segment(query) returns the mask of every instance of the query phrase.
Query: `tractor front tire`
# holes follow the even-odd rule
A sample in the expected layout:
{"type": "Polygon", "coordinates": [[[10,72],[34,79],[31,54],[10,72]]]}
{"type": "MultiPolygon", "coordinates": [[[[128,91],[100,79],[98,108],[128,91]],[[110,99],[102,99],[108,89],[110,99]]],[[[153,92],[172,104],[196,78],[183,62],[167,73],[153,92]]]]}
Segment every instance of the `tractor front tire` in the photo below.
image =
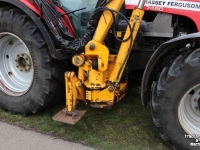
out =
{"type": "Polygon", "coordinates": [[[157,81],[154,82],[152,93],[151,107],[153,120],[162,138],[170,144],[174,149],[181,150],[188,150],[199,149],[199,146],[195,146],[196,142],[196,138],[191,138],[187,135],[200,135],[200,49],[196,49],[188,54],[181,54],[176,57],[170,64],[163,69],[159,76],[157,81]]]}
{"type": "Polygon", "coordinates": [[[25,115],[29,113],[35,113],[57,102],[59,98],[63,93],[63,71],[61,67],[50,57],[49,52],[48,46],[45,41],[39,29],[33,21],[24,13],[20,10],[12,7],[4,7],[0,9],[0,107],[5,110],[8,110],[14,113],[21,113],[25,115]]]}

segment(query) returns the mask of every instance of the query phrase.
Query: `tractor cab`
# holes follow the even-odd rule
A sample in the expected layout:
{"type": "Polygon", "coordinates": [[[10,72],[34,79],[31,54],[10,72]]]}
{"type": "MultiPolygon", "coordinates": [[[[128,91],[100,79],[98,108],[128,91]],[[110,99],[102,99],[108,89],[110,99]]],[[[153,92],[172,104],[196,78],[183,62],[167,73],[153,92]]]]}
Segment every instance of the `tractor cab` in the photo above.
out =
{"type": "Polygon", "coordinates": [[[98,0],[58,0],[57,2],[62,8],[66,9],[66,12],[69,12],[69,13],[69,17],[70,17],[76,31],[76,33],[79,37],[83,37],[87,32],[87,24],[93,11],[94,11],[96,4],[98,0]],[[70,12],[74,12],[72,13],[71,14],[70,12]]]}

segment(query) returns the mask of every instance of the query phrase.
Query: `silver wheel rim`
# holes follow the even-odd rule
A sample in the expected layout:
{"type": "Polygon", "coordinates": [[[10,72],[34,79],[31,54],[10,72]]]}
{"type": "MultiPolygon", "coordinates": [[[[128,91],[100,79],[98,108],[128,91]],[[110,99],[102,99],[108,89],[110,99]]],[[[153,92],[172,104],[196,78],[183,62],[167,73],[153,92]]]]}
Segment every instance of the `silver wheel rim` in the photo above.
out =
{"type": "Polygon", "coordinates": [[[12,96],[20,96],[24,94],[29,90],[31,86],[33,81],[34,71],[32,60],[30,53],[27,47],[23,41],[17,36],[11,33],[5,32],[1,33],[0,34],[0,53],[1,51],[0,58],[0,89],[5,93],[12,96]]]}
{"type": "Polygon", "coordinates": [[[198,101],[200,101],[200,83],[192,88],[187,92],[185,93],[180,102],[178,108],[178,117],[180,124],[186,133],[191,135],[192,134],[200,134],[200,109],[198,106],[198,101]]]}

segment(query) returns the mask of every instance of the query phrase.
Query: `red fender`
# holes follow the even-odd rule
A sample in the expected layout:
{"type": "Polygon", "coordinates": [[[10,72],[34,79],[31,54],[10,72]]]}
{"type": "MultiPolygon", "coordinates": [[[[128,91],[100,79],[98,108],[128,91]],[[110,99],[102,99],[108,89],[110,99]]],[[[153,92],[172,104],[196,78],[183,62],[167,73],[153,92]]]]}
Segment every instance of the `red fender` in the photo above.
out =
{"type": "MultiPolygon", "coordinates": [[[[40,15],[40,11],[36,4],[30,0],[19,0],[19,2],[23,3],[25,5],[37,14],[40,15]]],[[[67,20],[69,23],[69,27],[68,24],[63,20],[65,19],[62,19],[63,23],[64,24],[66,28],[68,28],[69,33],[73,36],[75,37],[76,36],[72,33],[74,33],[74,29],[72,25],[71,21],[68,16],[67,14],[63,16],[67,19],[67,20]]],[[[65,14],[65,11],[60,8],[57,6],[56,5],[56,9],[62,14],[65,14]]]]}

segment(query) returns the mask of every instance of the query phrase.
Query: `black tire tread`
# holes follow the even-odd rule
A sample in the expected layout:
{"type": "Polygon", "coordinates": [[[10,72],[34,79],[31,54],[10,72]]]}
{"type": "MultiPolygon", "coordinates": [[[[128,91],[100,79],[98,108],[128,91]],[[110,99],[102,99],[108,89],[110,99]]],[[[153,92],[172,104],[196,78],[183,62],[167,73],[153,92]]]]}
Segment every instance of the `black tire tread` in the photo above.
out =
{"type": "MultiPolygon", "coordinates": [[[[200,58],[199,60],[200,54],[200,49],[193,50],[195,51],[188,50],[188,52],[177,55],[173,61],[173,62],[168,64],[168,66],[164,67],[159,76],[158,75],[158,79],[153,85],[152,90],[151,109],[152,116],[155,126],[156,126],[161,137],[172,146],[173,149],[183,149],[178,146],[171,137],[175,137],[174,136],[170,131],[170,129],[168,129],[167,122],[164,122],[164,118],[163,120],[164,114],[159,113],[162,112],[159,110],[163,109],[163,103],[161,103],[159,98],[163,96],[163,94],[162,94],[166,89],[170,88],[170,83],[174,82],[175,80],[181,76],[182,72],[185,68],[189,68],[197,66],[200,66],[200,58]]],[[[167,101],[165,104],[167,105],[167,101]]]]}
{"type": "MultiPolygon", "coordinates": [[[[61,63],[56,60],[54,60],[50,57],[48,49],[48,46],[42,36],[40,31],[33,21],[22,11],[16,8],[12,7],[2,7],[4,8],[0,8],[0,19],[6,17],[8,17],[11,21],[14,20],[23,28],[24,28],[28,29],[30,37],[36,40],[34,44],[36,44],[39,50],[40,49],[41,49],[42,57],[42,67],[44,71],[43,76],[43,78],[45,85],[41,91],[43,91],[42,96],[34,98],[30,97],[28,100],[24,101],[21,108],[17,108],[17,106],[11,106],[11,108],[6,104],[7,102],[5,99],[3,103],[0,104],[0,105],[4,110],[8,110],[14,113],[21,113],[26,114],[31,113],[29,112],[35,113],[41,110],[49,107],[58,102],[58,98],[64,93],[64,80],[63,76],[64,70],[65,69],[61,63]],[[14,109],[12,108],[15,107],[14,109]]],[[[37,59],[33,57],[32,59],[37,59]]]]}

